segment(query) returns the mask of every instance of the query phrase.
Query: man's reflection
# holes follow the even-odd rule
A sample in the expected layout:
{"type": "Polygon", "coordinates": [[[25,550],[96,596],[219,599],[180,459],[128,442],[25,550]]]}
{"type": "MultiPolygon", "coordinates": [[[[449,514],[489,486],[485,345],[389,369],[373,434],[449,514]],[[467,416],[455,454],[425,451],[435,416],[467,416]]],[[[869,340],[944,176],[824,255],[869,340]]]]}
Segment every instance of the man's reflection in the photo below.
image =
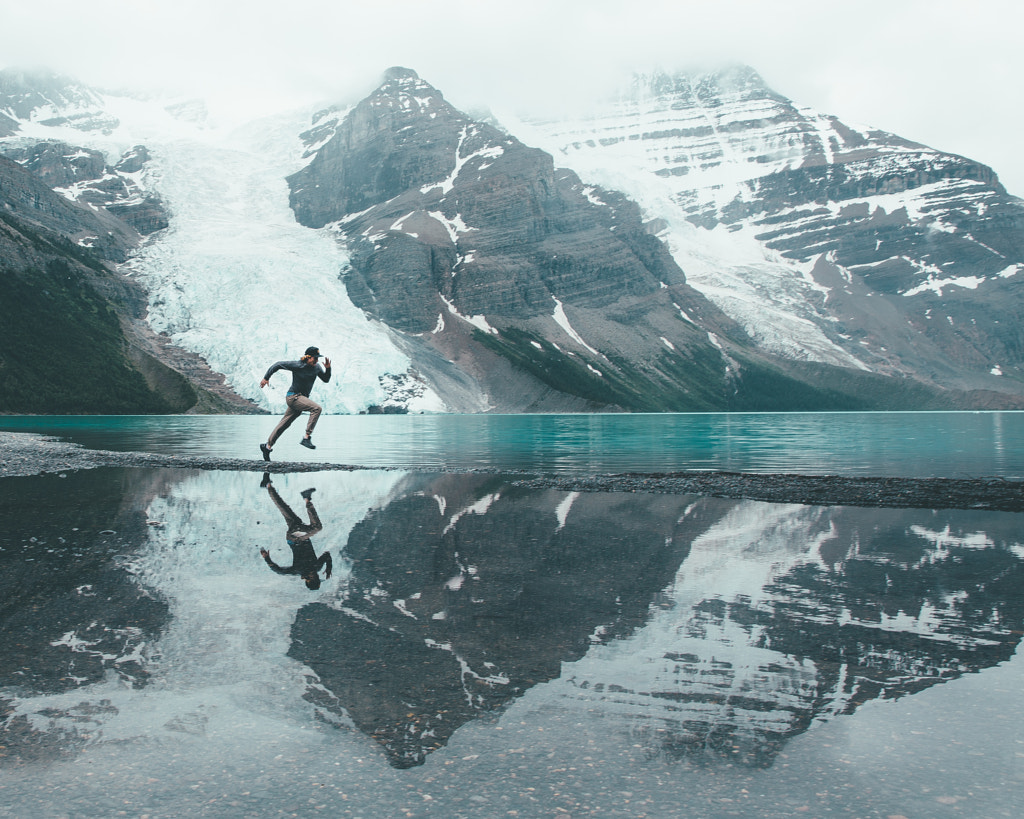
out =
{"type": "Polygon", "coordinates": [[[332,560],[329,550],[317,557],[310,538],[323,529],[311,498],[314,488],[304,490],[300,493],[305,501],[305,506],[310,522],[305,524],[283,500],[272,484],[269,473],[264,473],[261,487],[266,488],[271,498],[284,517],[287,525],[286,540],[292,551],[293,559],[291,567],[281,567],[272,560],[267,549],[261,548],[260,553],[270,568],[280,574],[301,576],[308,588],[312,590],[320,589],[321,581],[318,573],[323,568],[325,572],[325,579],[330,579],[332,571],[332,560]]]}

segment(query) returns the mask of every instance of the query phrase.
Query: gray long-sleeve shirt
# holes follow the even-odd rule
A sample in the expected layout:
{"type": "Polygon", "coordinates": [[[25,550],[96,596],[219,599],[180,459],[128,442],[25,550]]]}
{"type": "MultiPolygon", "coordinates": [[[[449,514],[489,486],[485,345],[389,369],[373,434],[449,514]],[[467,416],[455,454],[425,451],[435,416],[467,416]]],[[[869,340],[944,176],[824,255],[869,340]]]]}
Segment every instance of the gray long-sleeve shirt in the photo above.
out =
{"type": "Polygon", "coordinates": [[[272,375],[279,370],[284,369],[292,372],[292,383],[288,392],[298,394],[308,397],[318,377],[326,383],[331,379],[331,370],[322,368],[319,364],[308,364],[301,361],[279,361],[272,365],[264,376],[264,380],[269,380],[272,375]]]}

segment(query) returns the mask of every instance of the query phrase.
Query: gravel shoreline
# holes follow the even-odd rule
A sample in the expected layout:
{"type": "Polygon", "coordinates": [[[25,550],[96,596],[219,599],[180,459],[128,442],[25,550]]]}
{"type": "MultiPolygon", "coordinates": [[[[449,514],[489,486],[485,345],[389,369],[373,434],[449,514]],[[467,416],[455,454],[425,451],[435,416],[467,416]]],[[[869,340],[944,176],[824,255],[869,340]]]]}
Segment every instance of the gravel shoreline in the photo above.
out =
{"type": "MultiPolygon", "coordinates": [[[[1024,482],[999,478],[954,479],[944,478],[886,478],[718,472],[679,472],[671,473],[629,473],[581,477],[506,473],[515,485],[530,488],[551,488],[567,491],[690,494],[781,503],[901,508],[962,509],[1015,512],[1024,511],[1024,482]]],[[[331,471],[353,471],[372,468],[348,464],[293,462],[265,462],[261,460],[92,450],[48,436],[0,431],[0,478],[48,474],[102,467],[145,467],[285,473],[331,471]]],[[[431,471],[495,473],[499,470],[417,470],[431,471]]]]}

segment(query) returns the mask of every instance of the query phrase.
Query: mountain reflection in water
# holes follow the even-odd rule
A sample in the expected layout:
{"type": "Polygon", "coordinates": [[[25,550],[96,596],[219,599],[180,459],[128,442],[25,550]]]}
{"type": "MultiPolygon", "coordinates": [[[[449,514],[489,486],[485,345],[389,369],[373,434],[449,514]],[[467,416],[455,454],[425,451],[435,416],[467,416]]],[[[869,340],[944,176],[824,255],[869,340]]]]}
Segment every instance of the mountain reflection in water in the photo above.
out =
{"type": "Polygon", "coordinates": [[[393,764],[400,767],[421,763],[427,753],[445,743],[459,726],[482,713],[497,709],[533,686],[559,676],[562,663],[580,659],[594,642],[621,637],[644,625],[652,599],[672,581],[688,547],[687,527],[690,499],[661,496],[609,495],[520,490],[488,477],[430,476],[407,480],[399,497],[369,515],[352,530],[345,555],[353,562],[343,606],[313,603],[301,610],[292,631],[290,655],[311,667],[331,697],[316,696],[317,703],[350,717],[359,728],[382,744],[393,764]]]}
{"type": "Polygon", "coordinates": [[[494,475],[383,472],[325,473],[275,477],[273,488],[285,505],[304,503],[316,488],[317,555],[331,554],[334,574],[316,589],[268,571],[259,549],[278,567],[292,560],[279,513],[257,475],[139,469],[0,480],[0,627],[0,765],[80,752],[94,744],[191,735],[244,744],[254,732],[334,725],[339,737],[372,737],[395,769],[423,764],[467,722],[488,714],[497,717],[516,699],[533,695],[608,717],[655,755],[714,764],[720,759],[761,768],[772,764],[787,739],[876,698],[896,698],[1005,661],[1015,652],[1024,623],[1024,556],[1017,514],[799,506],[637,493],[574,493],[520,488],[494,475]]]}

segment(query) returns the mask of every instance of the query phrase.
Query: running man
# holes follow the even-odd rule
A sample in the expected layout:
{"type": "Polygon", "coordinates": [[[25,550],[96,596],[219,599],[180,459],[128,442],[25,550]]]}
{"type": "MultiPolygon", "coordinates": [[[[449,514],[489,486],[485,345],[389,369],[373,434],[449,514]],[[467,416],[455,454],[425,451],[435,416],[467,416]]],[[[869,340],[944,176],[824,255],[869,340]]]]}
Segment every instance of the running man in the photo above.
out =
{"type": "Polygon", "coordinates": [[[304,412],[309,412],[304,438],[299,443],[310,449],[316,449],[311,440],[311,435],[322,412],[322,407],[308,397],[317,378],[328,383],[331,377],[331,360],[325,357],[323,366],[319,365],[320,351],[316,346],[310,346],[299,361],[279,361],[270,367],[260,383],[261,388],[266,387],[272,375],[279,370],[284,369],[292,372],[292,383],[286,395],[287,408],[286,412],[265,443],[260,445],[264,461],[269,461],[273,445],[283,432],[304,412]]]}

